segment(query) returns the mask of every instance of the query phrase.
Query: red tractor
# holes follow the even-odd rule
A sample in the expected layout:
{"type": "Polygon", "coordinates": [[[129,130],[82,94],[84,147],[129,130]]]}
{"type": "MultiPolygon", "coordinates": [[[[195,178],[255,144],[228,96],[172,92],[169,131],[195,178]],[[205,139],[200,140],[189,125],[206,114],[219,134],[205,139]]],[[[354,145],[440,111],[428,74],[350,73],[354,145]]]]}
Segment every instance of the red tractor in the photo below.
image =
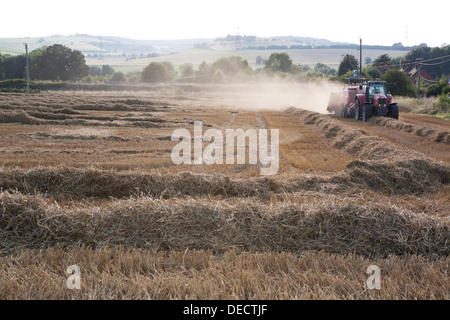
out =
{"type": "Polygon", "coordinates": [[[392,95],[387,92],[386,83],[385,81],[367,81],[363,78],[362,78],[356,76],[352,78],[347,78],[348,82],[342,93],[331,93],[328,105],[327,110],[334,113],[336,115],[350,118],[354,118],[357,120],[367,121],[371,116],[383,116],[398,119],[399,113],[397,104],[392,102],[392,95]]]}

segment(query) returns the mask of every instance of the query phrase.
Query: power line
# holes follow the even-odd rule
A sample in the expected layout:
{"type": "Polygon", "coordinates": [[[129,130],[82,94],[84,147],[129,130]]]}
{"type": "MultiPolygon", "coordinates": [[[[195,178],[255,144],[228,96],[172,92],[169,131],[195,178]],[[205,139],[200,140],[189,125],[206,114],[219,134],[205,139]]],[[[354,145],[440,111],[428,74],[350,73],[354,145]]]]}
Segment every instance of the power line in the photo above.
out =
{"type": "MultiPolygon", "coordinates": [[[[411,65],[415,64],[420,63],[423,65],[438,65],[436,64],[424,64],[421,62],[425,62],[432,61],[445,58],[450,57],[450,55],[446,55],[441,57],[428,59],[424,60],[417,61],[417,60],[413,62],[402,62],[394,64],[388,64],[381,66],[375,66],[373,67],[381,68],[393,66],[404,66],[411,65]]],[[[439,63],[438,64],[449,62],[447,61],[439,63]]]]}
{"type": "Polygon", "coordinates": [[[378,67],[376,68],[381,69],[388,67],[406,67],[404,66],[419,64],[423,66],[433,66],[443,64],[449,62],[450,62],[450,60],[442,61],[442,62],[427,64],[429,63],[423,63],[425,60],[425,62],[434,60],[441,59],[446,57],[450,57],[450,55],[446,56],[445,56],[438,58],[423,60],[417,60],[413,62],[407,62],[395,64],[387,64],[379,66],[375,66],[371,65],[374,67],[378,67]]]}
{"type": "MultiPolygon", "coordinates": [[[[450,57],[450,55],[446,55],[448,56],[444,56],[437,58],[422,60],[417,61],[417,60],[413,62],[406,62],[400,63],[400,65],[410,65],[418,63],[424,64],[422,63],[425,62],[441,59],[445,58],[450,57]]],[[[398,66],[399,64],[391,64],[394,66],[398,66]]]]}
{"type": "Polygon", "coordinates": [[[450,57],[450,55],[446,55],[446,56],[439,57],[430,59],[423,60],[421,61],[425,61],[426,62],[440,59],[450,57]]]}
{"type": "Polygon", "coordinates": [[[439,62],[439,63],[426,64],[419,62],[420,63],[423,65],[427,66],[431,66],[438,65],[445,63],[450,62],[450,60],[446,60],[448,61],[439,62]]]}

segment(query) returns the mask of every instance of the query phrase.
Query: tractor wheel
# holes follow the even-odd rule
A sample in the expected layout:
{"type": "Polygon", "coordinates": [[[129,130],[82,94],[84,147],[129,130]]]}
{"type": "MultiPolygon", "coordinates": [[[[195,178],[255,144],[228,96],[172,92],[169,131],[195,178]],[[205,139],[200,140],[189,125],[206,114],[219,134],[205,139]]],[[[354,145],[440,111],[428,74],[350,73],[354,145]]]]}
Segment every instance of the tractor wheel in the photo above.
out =
{"type": "Polygon", "coordinates": [[[398,120],[399,116],[398,104],[394,104],[390,106],[390,108],[388,116],[397,120],[398,120]]]}
{"type": "Polygon", "coordinates": [[[372,117],[372,105],[370,104],[364,104],[362,110],[362,121],[364,122],[368,120],[368,119],[372,117]]]}
{"type": "Polygon", "coordinates": [[[361,115],[362,111],[361,105],[359,100],[356,100],[354,111],[354,118],[355,120],[359,120],[361,119],[361,115]]]}

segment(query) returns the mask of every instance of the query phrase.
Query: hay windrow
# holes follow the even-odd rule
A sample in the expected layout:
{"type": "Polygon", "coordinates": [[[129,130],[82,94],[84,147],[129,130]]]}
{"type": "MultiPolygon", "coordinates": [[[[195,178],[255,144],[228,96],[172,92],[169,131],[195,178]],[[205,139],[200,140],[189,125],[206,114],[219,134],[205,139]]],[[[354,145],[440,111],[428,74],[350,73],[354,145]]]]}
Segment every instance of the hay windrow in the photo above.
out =
{"type": "Polygon", "coordinates": [[[23,111],[18,111],[20,112],[10,112],[8,113],[4,112],[0,112],[0,123],[15,123],[28,124],[37,125],[46,124],[46,121],[34,117],[23,111]]]}
{"type": "Polygon", "coordinates": [[[448,166],[445,166],[440,163],[421,159],[400,160],[394,163],[387,161],[382,162],[378,161],[354,161],[348,165],[350,180],[358,185],[364,186],[369,189],[378,191],[382,193],[399,194],[420,194],[437,191],[444,186],[450,184],[450,170],[448,166]]]}
{"type": "Polygon", "coordinates": [[[0,224],[1,251],[6,252],[18,247],[23,247],[36,249],[56,245],[70,246],[81,245],[97,248],[108,246],[119,246],[153,248],[166,251],[190,249],[202,249],[223,252],[228,250],[260,252],[269,252],[317,250],[332,253],[353,253],[368,257],[385,257],[392,255],[416,254],[432,258],[446,257],[450,254],[449,220],[444,218],[430,219],[396,207],[386,206],[371,207],[348,205],[336,205],[318,201],[314,207],[307,204],[284,202],[269,207],[264,203],[252,200],[213,201],[202,199],[179,200],[156,200],[144,197],[114,202],[100,206],[63,207],[57,204],[49,204],[41,196],[27,196],[2,192],[0,196],[0,210],[2,217],[0,224]]]}
{"type": "Polygon", "coordinates": [[[380,138],[372,136],[361,130],[355,130],[333,119],[329,116],[297,108],[288,108],[283,113],[294,116],[301,120],[306,124],[311,125],[322,131],[324,135],[332,140],[333,146],[356,156],[363,160],[384,160],[388,154],[391,159],[400,158],[423,157],[423,155],[408,149],[400,148],[380,138]]]}
{"type": "Polygon", "coordinates": [[[195,174],[188,172],[182,172],[172,175],[166,175],[158,173],[150,174],[133,171],[119,173],[114,171],[89,168],[57,168],[41,167],[28,170],[18,169],[9,170],[4,168],[0,169],[0,188],[7,190],[17,190],[24,193],[39,193],[52,195],[58,197],[87,198],[122,198],[137,195],[145,195],[157,198],[165,198],[185,196],[221,195],[227,197],[241,197],[266,196],[271,192],[278,192],[279,185],[273,180],[265,178],[258,178],[247,180],[232,180],[227,177],[223,177],[211,175],[195,174]]]}
{"type": "Polygon", "coordinates": [[[15,111],[13,112],[0,112],[0,123],[17,123],[35,125],[56,125],[79,126],[97,126],[120,127],[132,127],[151,128],[160,127],[164,125],[166,121],[163,119],[154,117],[152,118],[149,117],[135,118],[111,117],[77,115],[76,116],[57,113],[47,113],[35,112],[15,111]]]}
{"type": "Polygon", "coordinates": [[[190,172],[182,172],[174,174],[149,173],[131,170],[122,172],[93,168],[66,168],[37,167],[29,170],[18,168],[0,168],[0,189],[12,191],[16,190],[26,194],[46,194],[59,198],[125,198],[137,195],[143,195],[155,198],[191,197],[214,196],[219,195],[226,198],[237,197],[252,197],[267,198],[272,193],[288,193],[305,190],[341,194],[359,188],[372,190],[387,194],[420,194],[437,191],[441,187],[450,184],[450,169],[438,163],[412,159],[397,163],[394,167],[391,162],[356,161],[349,164],[345,172],[329,176],[315,175],[307,175],[287,180],[279,180],[275,178],[259,177],[248,179],[232,179],[227,176],[199,174],[194,174],[190,172]]]}
{"type": "Polygon", "coordinates": [[[36,132],[29,134],[17,134],[17,136],[25,137],[33,139],[45,139],[49,138],[57,140],[92,140],[113,141],[120,142],[139,141],[143,141],[144,139],[137,137],[129,138],[125,138],[118,136],[109,136],[87,135],[81,135],[77,134],[67,135],[52,134],[44,132],[36,132]]]}
{"type": "Polygon", "coordinates": [[[349,181],[373,190],[390,193],[409,193],[414,194],[437,191],[440,187],[450,184],[450,166],[427,157],[420,153],[400,147],[380,138],[372,136],[361,130],[352,129],[326,115],[318,114],[310,111],[294,108],[289,108],[283,113],[297,117],[306,124],[311,125],[322,131],[325,136],[332,140],[333,146],[350,154],[358,156],[360,160],[352,162],[347,166],[349,177],[349,181]]]}
{"type": "Polygon", "coordinates": [[[370,119],[369,118],[369,122],[375,124],[384,126],[393,129],[410,133],[413,133],[419,136],[428,138],[433,141],[448,144],[450,144],[450,131],[440,130],[432,128],[422,127],[416,125],[393,119],[384,117],[374,117],[370,119]]]}

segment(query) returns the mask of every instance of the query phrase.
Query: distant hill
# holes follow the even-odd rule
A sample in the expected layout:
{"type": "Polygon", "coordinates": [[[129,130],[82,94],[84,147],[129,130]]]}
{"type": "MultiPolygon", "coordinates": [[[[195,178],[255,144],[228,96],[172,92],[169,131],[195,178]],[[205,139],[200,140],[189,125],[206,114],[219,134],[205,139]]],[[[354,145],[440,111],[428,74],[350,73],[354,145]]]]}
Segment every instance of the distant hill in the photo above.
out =
{"type": "Polygon", "coordinates": [[[95,36],[84,34],[69,35],[71,36],[55,35],[44,37],[10,38],[0,38],[0,52],[7,53],[16,54],[25,52],[23,43],[28,43],[28,47],[30,51],[46,45],[61,44],[76,50],[80,50],[84,55],[93,54],[102,54],[111,55],[132,54],[165,53],[184,51],[192,49],[196,43],[208,42],[212,42],[214,39],[194,39],[172,40],[140,40],[111,36],[95,36]]]}
{"type": "MultiPolygon", "coordinates": [[[[319,62],[335,67],[339,64],[342,54],[351,53],[356,53],[359,48],[359,44],[346,43],[308,37],[292,36],[259,37],[253,36],[229,35],[225,37],[212,39],[208,38],[171,40],[140,40],[111,36],[96,36],[84,34],[77,34],[68,36],[58,35],[43,37],[11,38],[0,38],[0,53],[16,55],[25,53],[24,43],[28,43],[28,50],[32,51],[38,48],[55,44],[61,44],[75,50],[79,50],[84,54],[89,65],[103,65],[107,64],[125,72],[139,70],[151,62],[156,61],[169,61],[177,66],[187,62],[197,65],[204,61],[211,63],[221,56],[232,54],[237,54],[247,59],[251,65],[257,66],[257,57],[267,59],[271,52],[276,51],[288,52],[295,63],[313,65],[319,62]],[[326,49],[325,53],[318,49],[326,49]]],[[[376,58],[378,55],[388,53],[392,57],[403,55],[412,47],[404,47],[399,43],[392,46],[364,46],[364,57],[376,58]]]]}
{"type": "MultiPolygon", "coordinates": [[[[77,34],[68,36],[60,35],[54,35],[46,37],[6,38],[0,38],[0,52],[5,53],[16,54],[25,53],[24,43],[28,43],[28,47],[30,51],[46,45],[61,44],[76,50],[80,50],[83,54],[92,56],[94,55],[121,56],[130,55],[147,55],[153,53],[163,54],[174,53],[178,53],[194,49],[221,50],[262,50],[295,49],[322,48],[357,48],[359,44],[336,42],[330,40],[296,36],[283,36],[265,37],[228,35],[224,38],[208,39],[152,40],[141,40],[111,36],[96,36],[84,34],[77,34]]],[[[398,45],[394,48],[389,46],[364,46],[367,48],[380,49],[385,48],[389,48],[397,50],[408,50],[412,47],[403,47],[398,45]]]]}
{"type": "MultiPolygon", "coordinates": [[[[343,42],[336,42],[325,39],[321,39],[308,37],[290,36],[259,37],[251,36],[229,35],[224,38],[216,38],[213,42],[202,44],[201,48],[206,48],[216,50],[282,50],[313,49],[359,49],[360,44],[343,42]]],[[[364,45],[364,49],[377,49],[398,50],[409,51],[414,47],[405,47],[400,43],[396,43],[391,46],[379,45],[364,45]]]]}

